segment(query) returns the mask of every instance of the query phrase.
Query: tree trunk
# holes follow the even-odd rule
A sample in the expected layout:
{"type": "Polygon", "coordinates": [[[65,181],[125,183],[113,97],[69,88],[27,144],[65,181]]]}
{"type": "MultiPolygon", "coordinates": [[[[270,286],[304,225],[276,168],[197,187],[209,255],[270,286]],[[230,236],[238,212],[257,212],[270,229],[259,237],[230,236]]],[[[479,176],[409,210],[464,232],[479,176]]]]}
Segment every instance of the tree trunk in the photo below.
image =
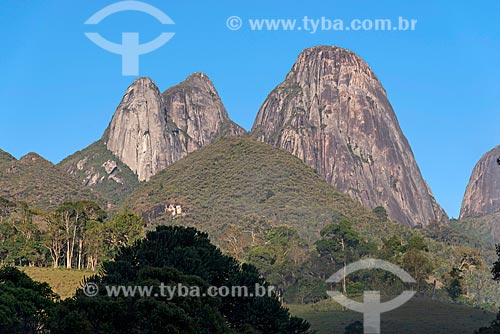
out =
{"type": "Polygon", "coordinates": [[[72,265],[71,260],[71,256],[72,258],[71,251],[71,230],[69,213],[66,213],[65,218],[65,222],[66,242],[66,268],[70,270],[72,265]]]}
{"type": "Polygon", "coordinates": [[[72,266],[72,261],[74,253],[75,246],[76,240],[76,234],[77,226],[75,225],[73,229],[73,234],[71,240],[70,260],[69,264],[69,268],[73,267],[72,266]]]}
{"type": "Polygon", "coordinates": [[[83,246],[83,242],[80,238],[79,242],[78,259],[78,270],[81,270],[82,268],[82,260],[83,246]]]}
{"type": "Polygon", "coordinates": [[[59,256],[55,256],[54,258],[53,256],[53,268],[58,268],[59,258],[59,256]]]}
{"type": "Polygon", "coordinates": [[[344,264],[343,271],[343,294],[346,295],[347,295],[346,288],[346,262],[345,245],[343,237],[341,240],[342,249],[344,257],[343,266],[344,264]]]}
{"type": "Polygon", "coordinates": [[[71,269],[71,249],[70,240],[67,241],[66,258],[66,267],[67,269],[71,269]]]}
{"type": "Polygon", "coordinates": [[[432,293],[431,298],[432,300],[436,297],[435,296],[437,281],[435,280],[434,279],[432,293]]]}

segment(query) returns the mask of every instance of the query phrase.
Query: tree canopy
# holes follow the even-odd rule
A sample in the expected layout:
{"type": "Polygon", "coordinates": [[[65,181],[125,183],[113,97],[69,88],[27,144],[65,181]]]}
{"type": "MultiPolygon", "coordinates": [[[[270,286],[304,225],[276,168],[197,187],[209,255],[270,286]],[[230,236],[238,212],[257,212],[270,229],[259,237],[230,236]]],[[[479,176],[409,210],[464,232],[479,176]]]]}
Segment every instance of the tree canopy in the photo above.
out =
{"type": "Polygon", "coordinates": [[[88,281],[99,285],[99,294],[95,297],[86,297],[82,290],[78,291],[74,298],[62,302],[57,309],[51,325],[52,333],[121,333],[243,333],[261,333],[292,334],[310,333],[308,322],[291,316],[287,309],[283,308],[275,296],[255,297],[255,285],[269,286],[254,266],[239,263],[232,257],[225,255],[209,241],[207,234],[194,229],[176,226],[162,226],[147,234],[145,239],[138,240],[134,245],[122,247],[113,261],[104,263],[102,273],[93,277],[88,281]],[[210,286],[246,286],[250,293],[248,297],[178,297],[168,300],[161,296],[147,297],[107,297],[105,286],[117,285],[138,286],[159,286],[161,282],[170,285],[183,284],[187,286],[198,286],[204,291],[210,286]]]}

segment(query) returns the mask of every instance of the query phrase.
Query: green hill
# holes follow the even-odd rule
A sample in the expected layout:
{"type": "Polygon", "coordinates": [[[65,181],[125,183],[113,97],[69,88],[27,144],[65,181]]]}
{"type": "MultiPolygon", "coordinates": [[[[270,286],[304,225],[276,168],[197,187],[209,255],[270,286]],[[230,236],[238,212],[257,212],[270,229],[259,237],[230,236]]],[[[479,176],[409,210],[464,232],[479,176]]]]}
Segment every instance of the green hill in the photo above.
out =
{"type": "Polygon", "coordinates": [[[109,151],[101,140],[99,140],[83,150],[76,152],[59,163],[62,170],[76,179],[81,184],[95,191],[113,207],[116,207],[139,183],[137,177],[128,166],[124,164],[109,151]]]}
{"type": "Polygon", "coordinates": [[[285,224],[297,229],[302,238],[310,242],[316,240],[322,227],[328,223],[335,222],[345,219],[352,221],[360,229],[371,230],[370,234],[385,228],[400,228],[394,223],[377,223],[377,218],[375,214],[347,196],[340,193],[327,183],[312,169],[306,166],[302,161],[283,150],[246,138],[226,137],[194,152],[153,177],[149,182],[140,185],[124,202],[124,206],[139,212],[152,224],[171,223],[189,224],[208,232],[211,236],[219,240],[252,234],[260,229],[285,224]],[[166,209],[171,205],[181,207],[182,213],[174,215],[166,209]]]}
{"type": "Polygon", "coordinates": [[[18,160],[3,151],[0,154],[0,197],[15,201],[26,201],[36,208],[46,210],[54,209],[65,201],[85,199],[98,200],[98,196],[77,183],[74,179],[64,173],[56,166],[42,157],[34,153],[30,153],[18,160]]]}

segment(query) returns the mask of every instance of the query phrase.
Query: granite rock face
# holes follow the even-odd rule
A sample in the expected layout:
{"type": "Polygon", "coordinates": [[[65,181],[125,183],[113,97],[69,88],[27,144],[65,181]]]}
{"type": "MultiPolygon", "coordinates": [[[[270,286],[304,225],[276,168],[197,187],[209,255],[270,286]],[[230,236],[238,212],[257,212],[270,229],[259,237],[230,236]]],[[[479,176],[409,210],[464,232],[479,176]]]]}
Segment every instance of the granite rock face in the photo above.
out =
{"type": "Polygon", "coordinates": [[[474,168],[468,184],[465,193],[462,203],[460,214],[460,219],[464,218],[477,217],[500,211],[500,166],[498,160],[500,156],[500,145],[485,154],[479,161],[474,168]]]}
{"type": "Polygon", "coordinates": [[[215,139],[222,136],[239,136],[245,134],[245,130],[230,120],[229,116],[212,82],[205,73],[194,73],[183,82],[169,89],[162,94],[166,107],[168,119],[176,125],[185,135],[183,145],[189,153],[212,142],[215,139]]]}
{"type": "Polygon", "coordinates": [[[82,150],[75,153],[61,161],[58,165],[64,172],[76,179],[78,183],[96,192],[106,201],[108,209],[116,208],[124,197],[126,197],[139,183],[137,176],[131,169],[122,162],[111,152],[107,148],[103,141],[99,140],[82,150]]]}
{"type": "Polygon", "coordinates": [[[379,80],[364,61],[351,51],[336,47],[314,47],[303,51],[284,81],[272,91],[260,109],[251,132],[256,139],[285,149],[301,159],[341,191],[360,201],[363,205],[373,208],[380,206],[386,208],[390,218],[408,226],[422,225],[449,220],[446,213],[436,202],[418,167],[409,144],[402,132],[395,114],[388,100],[386,93],[379,80]]]}
{"type": "Polygon", "coordinates": [[[169,89],[161,94],[157,86],[148,78],[139,78],[129,87],[116,111],[103,139],[108,149],[137,175],[140,181],[147,181],[154,175],[193,151],[210,143],[218,137],[226,135],[243,135],[246,131],[231,121],[210,79],[204,73],[195,73],[180,84],[169,89]]]}
{"type": "Polygon", "coordinates": [[[183,157],[186,153],[181,144],[180,134],[176,126],[167,122],[167,111],[159,89],[149,78],[139,78],[128,88],[112,119],[106,132],[104,140],[108,149],[137,175],[140,181],[149,180],[149,178],[179,159],[183,157]]]}

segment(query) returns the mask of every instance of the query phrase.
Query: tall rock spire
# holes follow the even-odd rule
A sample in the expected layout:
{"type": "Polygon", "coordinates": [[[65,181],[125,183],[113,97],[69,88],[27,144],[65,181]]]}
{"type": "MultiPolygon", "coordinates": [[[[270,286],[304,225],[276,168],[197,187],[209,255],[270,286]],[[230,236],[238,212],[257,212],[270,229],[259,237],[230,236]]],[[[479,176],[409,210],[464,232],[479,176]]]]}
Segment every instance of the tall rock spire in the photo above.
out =
{"type": "Polygon", "coordinates": [[[167,122],[167,113],[163,99],[157,86],[148,78],[138,78],[127,90],[112,119],[104,139],[108,149],[112,152],[135,173],[141,181],[146,180],[172,163],[185,156],[186,152],[183,148],[177,127],[167,122]]]}
{"type": "Polygon", "coordinates": [[[473,171],[466,189],[461,208],[460,214],[460,218],[465,218],[482,216],[494,212],[500,211],[500,166],[498,160],[500,156],[500,145],[485,154],[476,165],[473,171]]]}
{"type": "Polygon", "coordinates": [[[353,52],[341,48],[323,46],[306,49],[302,52],[284,81],[271,92],[260,109],[251,132],[252,136],[259,140],[287,150],[301,159],[337,188],[369,207],[384,206],[390,218],[409,226],[426,225],[448,219],[444,211],[436,202],[418,167],[408,142],[403,134],[381,83],[366,63],[353,52]]]}
{"type": "Polygon", "coordinates": [[[210,143],[220,136],[245,134],[245,130],[231,121],[211,80],[204,73],[195,73],[182,82],[161,94],[156,84],[148,78],[138,78],[127,90],[113,117],[111,122],[103,137],[108,149],[134,172],[140,181],[147,181],[152,176],[193,151],[210,143]]]}
{"type": "Polygon", "coordinates": [[[186,133],[186,143],[187,151],[191,152],[210,143],[217,137],[228,135],[241,135],[245,134],[245,130],[230,120],[229,116],[210,78],[205,73],[194,73],[188,77],[185,81],[169,89],[162,94],[166,107],[168,115],[168,119],[177,125],[182,132],[186,133]]]}

